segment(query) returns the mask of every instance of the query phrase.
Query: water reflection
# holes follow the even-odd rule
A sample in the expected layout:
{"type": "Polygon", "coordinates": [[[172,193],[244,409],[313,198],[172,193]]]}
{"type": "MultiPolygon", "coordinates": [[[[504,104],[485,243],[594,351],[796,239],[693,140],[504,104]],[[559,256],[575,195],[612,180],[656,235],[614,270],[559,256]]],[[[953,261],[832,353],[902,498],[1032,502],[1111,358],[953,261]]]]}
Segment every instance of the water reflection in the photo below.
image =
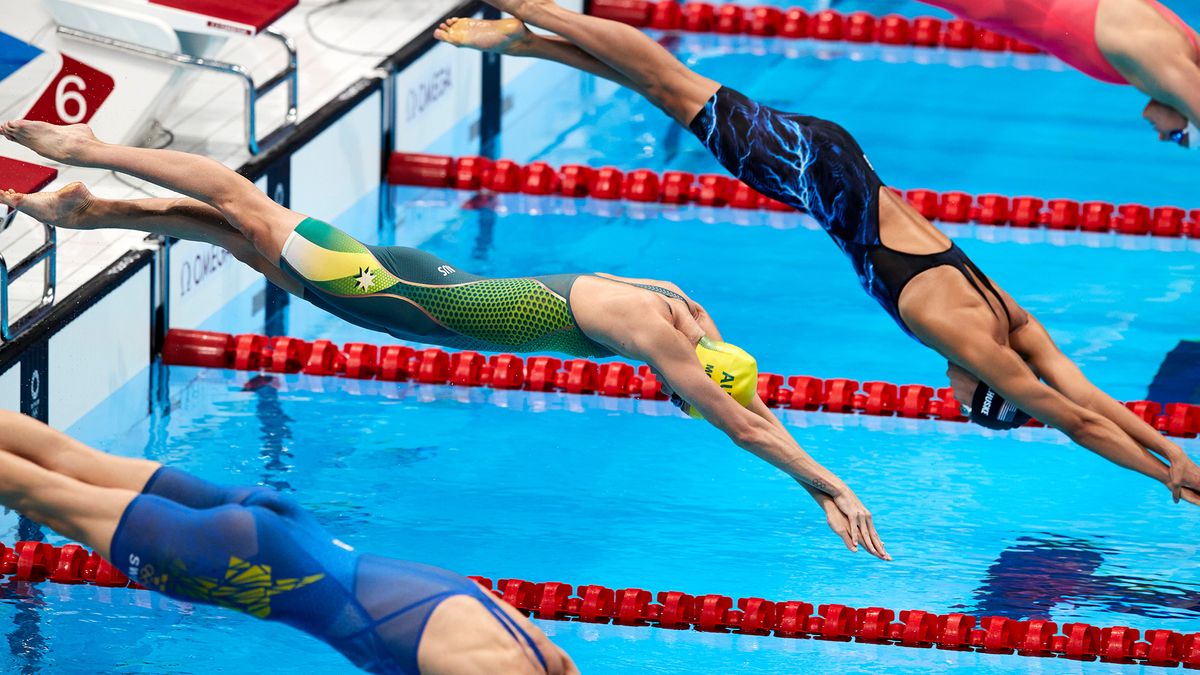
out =
{"type": "Polygon", "coordinates": [[[1104,573],[1099,571],[1117,552],[1088,540],[1052,534],[1033,537],[1020,537],[1016,544],[1003,551],[989,568],[982,585],[975,593],[975,603],[965,610],[982,616],[995,615],[1018,619],[1049,618],[1055,607],[1068,606],[1087,607],[1111,613],[1131,614],[1151,618],[1200,618],[1200,589],[1173,585],[1149,578],[1104,573]]]}
{"type": "Polygon", "coordinates": [[[284,492],[295,491],[285,477],[292,468],[290,462],[293,456],[288,447],[293,440],[292,425],[294,420],[287,415],[280,404],[275,376],[260,375],[251,378],[243,386],[244,390],[255,393],[255,414],[258,419],[262,442],[259,454],[263,461],[263,473],[259,484],[284,492]]]}

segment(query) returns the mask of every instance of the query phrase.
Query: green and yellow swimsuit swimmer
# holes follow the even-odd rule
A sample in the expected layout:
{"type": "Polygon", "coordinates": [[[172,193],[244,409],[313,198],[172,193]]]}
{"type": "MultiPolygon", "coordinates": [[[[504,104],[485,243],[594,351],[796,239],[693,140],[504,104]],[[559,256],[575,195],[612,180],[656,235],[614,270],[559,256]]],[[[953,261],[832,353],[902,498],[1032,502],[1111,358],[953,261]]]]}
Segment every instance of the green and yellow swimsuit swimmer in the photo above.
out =
{"type": "Polygon", "coordinates": [[[408,247],[378,247],[366,245],[325,222],[309,218],[300,223],[284,245],[279,267],[305,287],[304,298],[311,303],[354,324],[387,333],[401,339],[465,349],[522,352],[553,351],[581,357],[613,356],[612,351],[584,335],[574,320],[569,303],[570,290],[578,274],[515,278],[487,278],[463,272],[433,255],[408,247]]]}

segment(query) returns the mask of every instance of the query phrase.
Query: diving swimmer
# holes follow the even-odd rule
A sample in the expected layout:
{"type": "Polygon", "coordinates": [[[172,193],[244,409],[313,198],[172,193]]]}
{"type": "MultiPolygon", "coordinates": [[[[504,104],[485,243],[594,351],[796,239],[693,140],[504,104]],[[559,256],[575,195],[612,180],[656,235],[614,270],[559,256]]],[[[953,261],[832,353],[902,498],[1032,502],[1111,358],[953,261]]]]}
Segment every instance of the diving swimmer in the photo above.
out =
{"type": "Polygon", "coordinates": [[[984,27],[1037,46],[1091,77],[1107,83],[1133,86],[1152,98],[1142,114],[1152,124],[1162,140],[1195,149],[1200,147],[1200,41],[1195,30],[1168,8],[1155,0],[922,0],[984,27]]]}
{"type": "Polygon", "coordinates": [[[1200,506],[1200,469],[1181,448],[1091,383],[1073,362],[1059,350],[1042,324],[990,279],[948,238],[881,181],[856,141],[843,127],[824,119],[774,110],[692,71],[646,34],[625,24],[569,11],[548,0],[488,0],[489,4],[517,18],[489,21],[456,18],[441,25],[434,36],[454,45],[558,62],[603,77],[636,91],[694,133],[728,171],[764,195],[810,214],[848,257],[866,292],[878,301],[905,333],[947,358],[949,374],[972,420],[992,428],[1014,428],[1033,416],[1114,463],[1162,482],[1174,496],[1200,506]],[[554,34],[545,37],[528,31],[527,24],[554,34]]]}
{"type": "Polygon", "coordinates": [[[271,488],[224,488],[154,461],[109,455],[89,447],[33,419],[11,411],[0,411],[0,503],[74,540],[86,544],[141,585],[176,599],[237,610],[258,618],[281,622],[323,640],[364,671],[385,674],[547,673],[553,675],[579,673],[570,658],[526,618],[471,580],[436,567],[358,552],[326,532],[309,512],[271,488]]]}
{"type": "Polygon", "coordinates": [[[457,348],[523,352],[551,350],[582,357],[621,355],[648,363],[692,415],[706,419],[741,446],[793,477],[822,507],[828,525],[853,552],[861,545],[880,559],[890,560],[868,510],[844,482],[805,452],[757,394],[757,367],[752,357],[724,341],[708,312],[673,284],[650,279],[629,279],[600,274],[570,274],[502,279],[478,277],[430,254],[412,248],[367,246],[331,225],[278,205],[242,176],[211,159],[176,151],[135,148],[102,143],[83,125],[64,126],[21,120],[0,124],[0,134],[49,159],[73,165],[121,171],[188,196],[175,199],[106,200],[94,196],[79,182],[52,193],[0,192],[0,201],[50,225],[73,229],[124,228],[219,245],[282,288],[351,323],[408,340],[457,348]]]}

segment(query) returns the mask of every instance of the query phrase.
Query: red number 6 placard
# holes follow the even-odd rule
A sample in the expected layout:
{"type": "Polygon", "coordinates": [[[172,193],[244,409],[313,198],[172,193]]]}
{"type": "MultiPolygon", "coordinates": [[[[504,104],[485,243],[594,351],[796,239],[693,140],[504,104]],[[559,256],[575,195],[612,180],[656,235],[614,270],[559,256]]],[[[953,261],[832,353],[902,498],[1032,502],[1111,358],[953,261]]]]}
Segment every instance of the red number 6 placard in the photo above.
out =
{"type": "Polygon", "coordinates": [[[32,107],[25,118],[29,120],[41,121],[62,125],[88,122],[114,89],[115,83],[112,77],[86,64],[62,54],[63,65],[61,69],[32,107]]]}

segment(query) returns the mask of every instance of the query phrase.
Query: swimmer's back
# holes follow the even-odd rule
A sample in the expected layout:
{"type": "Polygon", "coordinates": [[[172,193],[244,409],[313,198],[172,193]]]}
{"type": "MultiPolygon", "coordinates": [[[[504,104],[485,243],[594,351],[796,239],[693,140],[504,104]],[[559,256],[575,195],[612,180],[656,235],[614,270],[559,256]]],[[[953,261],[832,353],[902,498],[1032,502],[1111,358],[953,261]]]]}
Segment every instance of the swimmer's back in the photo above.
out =
{"type": "Polygon", "coordinates": [[[960,17],[999,33],[1013,37],[1040,48],[1095,79],[1114,84],[1128,84],[1127,80],[1106,59],[1097,45],[1095,31],[1096,17],[1100,0],[921,0],[947,10],[960,17]]]}

